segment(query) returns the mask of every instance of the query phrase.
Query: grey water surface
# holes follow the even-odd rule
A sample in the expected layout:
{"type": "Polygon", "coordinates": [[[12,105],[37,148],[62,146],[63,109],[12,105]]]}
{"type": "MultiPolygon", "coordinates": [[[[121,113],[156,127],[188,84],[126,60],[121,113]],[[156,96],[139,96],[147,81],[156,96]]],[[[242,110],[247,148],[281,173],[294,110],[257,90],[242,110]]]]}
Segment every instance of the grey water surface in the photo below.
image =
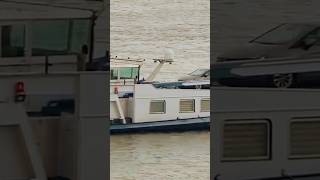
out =
{"type": "MultiPolygon", "coordinates": [[[[111,0],[111,55],[120,57],[141,58],[146,59],[146,62],[142,69],[142,77],[147,77],[156,65],[152,60],[154,58],[162,58],[164,49],[171,49],[174,53],[174,63],[170,65],[166,64],[162,69],[156,80],[163,81],[173,81],[199,68],[208,68],[210,61],[210,0],[111,0]]],[[[119,135],[111,136],[110,152],[111,180],[197,180],[210,180],[210,166],[209,131],[204,132],[170,133],[166,133],[126,135],[119,135]]]]}

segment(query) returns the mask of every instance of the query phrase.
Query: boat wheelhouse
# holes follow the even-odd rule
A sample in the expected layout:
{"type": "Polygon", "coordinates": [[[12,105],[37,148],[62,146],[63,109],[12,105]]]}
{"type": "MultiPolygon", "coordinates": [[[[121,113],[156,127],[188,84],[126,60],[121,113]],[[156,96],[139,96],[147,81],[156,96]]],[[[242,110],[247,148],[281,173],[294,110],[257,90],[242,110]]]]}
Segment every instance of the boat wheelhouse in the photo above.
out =
{"type": "Polygon", "coordinates": [[[0,64],[0,72],[43,72],[45,69],[49,71],[63,71],[76,70],[83,67],[77,67],[79,59],[85,63],[92,59],[92,54],[93,42],[92,38],[94,19],[93,11],[59,7],[54,7],[39,5],[31,5],[16,3],[4,2],[0,2],[0,55],[1,59],[0,64]]]}
{"type": "Polygon", "coordinates": [[[205,81],[196,81],[184,82],[182,81],[161,83],[152,81],[160,70],[164,63],[172,63],[172,60],[156,59],[159,63],[149,77],[145,80],[141,80],[139,75],[141,66],[145,60],[137,59],[138,60],[113,58],[111,62],[110,99],[110,119],[112,123],[111,129],[111,133],[121,133],[155,131],[176,131],[199,130],[209,129],[210,115],[210,84],[209,80],[205,81]]]}
{"type": "MultiPolygon", "coordinates": [[[[104,62],[103,67],[93,58],[95,50],[94,47],[94,39],[96,16],[96,10],[56,6],[47,6],[36,4],[6,2],[0,1],[0,74],[26,73],[37,74],[45,74],[86,71],[89,70],[106,70],[104,65],[107,60],[107,57],[98,58],[104,62]],[[102,67],[94,67],[98,65],[102,67]]],[[[29,114],[37,114],[46,115],[41,111],[50,104],[50,101],[58,101],[71,100],[75,97],[68,96],[52,95],[30,97],[30,94],[27,99],[27,109],[29,114]]]]}
{"type": "Polygon", "coordinates": [[[0,1],[0,112],[1,116],[0,123],[0,179],[32,179],[36,180],[55,179],[76,179],[80,180],[93,179],[107,179],[108,175],[105,170],[107,166],[106,142],[108,123],[106,85],[105,85],[108,75],[105,71],[88,72],[84,67],[85,63],[90,62],[92,51],[92,38],[93,12],[85,10],[30,4],[23,2],[8,2],[0,1]],[[48,108],[41,107],[49,102],[51,107],[64,106],[63,113],[56,114],[48,108]],[[49,116],[40,113],[35,116],[30,116],[30,111],[43,109],[49,116]],[[66,111],[66,107],[73,106],[73,109],[66,111]],[[67,100],[72,97],[72,101],[67,100]],[[94,154],[91,149],[95,149],[94,154]]]}
{"type": "Polygon", "coordinates": [[[121,95],[124,93],[129,92],[133,93],[134,89],[134,85],[139,82],[140,75],[140,71],[141,67],[143,64],[144,60],[142,59],[134,59],[126,58],[128,59],[123,59],[116,57],[114,58],[110,58],[110,92],[113,92],[118,91],[118,94],[121,95]]]}

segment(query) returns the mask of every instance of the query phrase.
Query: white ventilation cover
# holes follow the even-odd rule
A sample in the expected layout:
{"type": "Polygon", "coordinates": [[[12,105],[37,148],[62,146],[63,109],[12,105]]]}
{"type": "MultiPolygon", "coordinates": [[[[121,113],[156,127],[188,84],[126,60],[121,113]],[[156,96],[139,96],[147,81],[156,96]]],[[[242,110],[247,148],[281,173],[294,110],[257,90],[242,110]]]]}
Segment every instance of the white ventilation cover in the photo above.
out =
{"type": "Polygon", "coordinates": [[[226,161],[243,160],[261,160],[270,158],[270,138],[269,140],[270,132],[270,128],[269,121],[265,120],[252,120],[248,121],[228,121],[224,124],[223,137],[223,145],[222,160],[226,161]]]}
{"type": "Polygon", "coordinates": [[[313,120],[303,119],[301,120],[296,120],[291,123],[290,128],[290,157],[293,158],[301,158],[316,157],[320,157],[320,119],[313,120]]]}
{"type": "Polygon", "coordinates": [[[180,100],[180,112],[185,113],[191,112],[195,112],[195,103],[194,99],[183,99],[185,100],[180,100]]]}
{"type": "Polygon", "coordinates": [[[201,112],[210,112],[210,99],[202,99],[201,102],[201,112]]]}

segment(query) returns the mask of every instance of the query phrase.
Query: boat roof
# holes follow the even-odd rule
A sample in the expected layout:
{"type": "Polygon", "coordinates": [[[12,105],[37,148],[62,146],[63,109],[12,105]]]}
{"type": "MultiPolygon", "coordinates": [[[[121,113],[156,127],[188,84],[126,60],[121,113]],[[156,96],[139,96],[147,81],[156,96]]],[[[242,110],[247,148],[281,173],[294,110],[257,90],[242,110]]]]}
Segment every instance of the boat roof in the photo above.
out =
{"type": "Polygon", "coordinates": [[[134,64],[115,64],[111,63],[111,68],[121,68],[130,67],[134,67],[135,68],[140,67],[140,65],[134,64]]]}
{"type": "Polygon", "coordinates": [[[320,26],[320,22],[307,22],[293,21],[294,22],[290,22],[280,23],[282,24],[286,24],[301,25],[305,25],[316,26],[320,26]]]}
{"type": "Polygon", "coordinates": [[[81,19],[88,18],[92,17],[93,13],[92,10],[88,9],[75,8],[69,7],[65,7],[57,5],[41,4],[31,4],[20,2],[19,2],[0,1],[0,21],[5,21],[28,20],[38,20],[61,19],[81,19]]]}
{"type": "Polygon", "coordinates": [[[121,58],[117,58],[118,57],[114,58],[111,58],[110,61],[111,68],[122,67],[138,67],[142,66],[145,60],[143,59],[137,59],[123,58],[125,59],[121,58]]]}
{"type": "Polygon", "coordinates": [[[201,85],[206,85],[210,84],[210,80],[190,80],[192,81],[187,81],[182,83],[182,85],[186,86],[201,85]]]}

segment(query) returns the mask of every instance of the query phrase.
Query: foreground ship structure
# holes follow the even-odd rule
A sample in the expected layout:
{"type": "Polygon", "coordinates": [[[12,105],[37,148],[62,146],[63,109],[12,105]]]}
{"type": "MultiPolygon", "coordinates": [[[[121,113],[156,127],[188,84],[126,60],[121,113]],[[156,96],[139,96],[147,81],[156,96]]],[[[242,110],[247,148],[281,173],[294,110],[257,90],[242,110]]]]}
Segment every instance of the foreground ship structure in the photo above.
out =
{"type": "Polygon", "coordinates": [[[247,46],[239,47],[219,56],[212,66],[213,79],[221,86],[212,87],[212,96],[214,100],[212,104],[212,112],[214,116],[214,120],[211,125],[212,132],[211,137],[213,143],[211,144],[212,154],[211,158],[213,179],[218,180],[259,180],[286,179],[315,180],[320,178],[319,158],[320,152],[320,138],[319,100],[320,96],[319,85],[319,23],[285,23],[272,29],[251,41],[247,46]]]}
{"type": "Polygon", "coordinates": [[[32,179],[36,180],[59,179],[83,180],[94,179],[108,179],[108,156],[106,152],[107,146],[106,138],[108,134],[107,130],[107,99],[105,82],[109,79],[106,72],[100,71],[88,72],[86,67],[90,65],[92,58],[92,40],[91,35],[94,15],[92,11],[69,8],[6,2],[0,1],[0,9],[0,95],[0,112],[1,116],[0,125],[0,179],[6,180],[13,179],[32,179]],[[74,102],[73,111],[63,111],[58,115],[49,115],[42,112],[43,107],[51,101],[57,101],[71,98],[74,102]]]}

